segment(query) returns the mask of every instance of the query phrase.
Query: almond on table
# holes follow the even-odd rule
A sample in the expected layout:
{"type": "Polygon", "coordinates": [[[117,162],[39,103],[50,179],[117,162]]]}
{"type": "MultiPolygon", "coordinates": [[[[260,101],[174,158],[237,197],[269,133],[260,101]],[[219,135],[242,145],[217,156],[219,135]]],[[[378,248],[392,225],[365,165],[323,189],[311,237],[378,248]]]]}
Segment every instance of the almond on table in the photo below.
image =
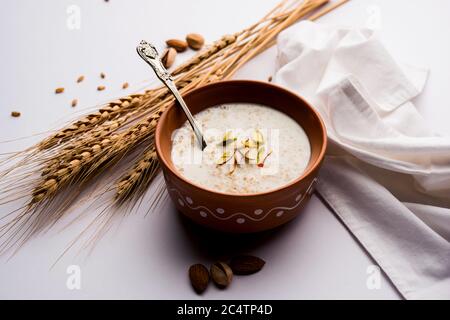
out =
{"type": "Polygon", "coordinates": [[[175,60],[177,53],[177,51],[173,48],[167,48],[164,52],[162,56],[161,60],[165,68],[170,68],[173,64],[175,60]]]}
{"type": "Polygon", "coordinates": [[[205,291],[208,285],[210,276],[208,270],[204,265],[200,264],[193,264],[189,269],[189,279],[190,277],[191,284],[196,292],[200,294],[201,293],[205,291]]]}
{"type": "Polygon", "coordinates": [[[249,255],[240,255],[242,256],[237,256],[232,259],[230,263],[231,268],[234,274],[241,275],[247,275],[255,273],[261,270],[265,264],[264,260],[258,257],[249,255]]]}
{"type": "Polygon", "coordinates": [[[166,41],[166,45],[171,48],[174,48],[177,52],[181,52],[185,51],[188,47],[188,43],[185,41],[177,39],[170,39],[166,41]]]}
{"type": "Polygon", "coordinates": [[[224,288],[230,285],[231,282],[233,277],[233,273],[230,267],[225,263],[220,261],[213,264],[210,269],[210,274],[212,279],[216,285],[220,288],[224,288]]]}
{"type": "Polygon", "coordinates": [[[198,50],[202,48],[205,42],[203,36],[202,36],[199,34],[195,33],[191,33],[186,36],[186,40],[190,48],[195,49],[193,50],[198,50]]]}

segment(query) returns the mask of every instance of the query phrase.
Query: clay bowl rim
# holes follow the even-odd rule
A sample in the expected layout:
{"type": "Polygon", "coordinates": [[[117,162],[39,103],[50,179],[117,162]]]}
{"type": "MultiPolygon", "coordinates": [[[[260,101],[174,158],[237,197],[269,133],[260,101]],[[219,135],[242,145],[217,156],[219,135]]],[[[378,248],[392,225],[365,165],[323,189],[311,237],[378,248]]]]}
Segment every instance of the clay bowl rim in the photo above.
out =
{"type": "MultiPolygon", "coordinates": [[[[157,124],[155,135],[155,139],[156,151],[159,159],[168,170],[179,179],[192,186],[203,191],[222,196],[226,196],[242,198],[248,198],[262,196],[278,192],[287,189],[300,182],[306,177],[316,170],[318,166],[320,166],[325,154],[328,142],[326,128],[323,120],[319,113],[303,98],[291,91],[281,86],[261,81],[251,80],[226,80],[205,85],[183,94],[183,98],[205,90],[209,90],[214,87],[230,84],[231,85],[249,85],[266,87],[270,87],[278,91],[282,94],[293,96],[293,97],[302,101],[304,105],[310,112],[314,114],[320,125],[323,137],[322,147],[316,161],[312,164],[308,170],[304,171],[302,175],[288,183],[280,187],[266,191],[257,193],[248,193],[243,194],[222,192],[206,188],[185,178],[174,169],[172,163],[171,159],[168,161],[161,150],[161,124],[166,121],[168,112],[173,108],[179,108],[174,101],[162,114],[157,124]]],[[[276,108],[276,106],[268,106],[282,112],[276,108]]],[[[287,115],[292,118],[290,115],[285,113],[287,115]]]]}

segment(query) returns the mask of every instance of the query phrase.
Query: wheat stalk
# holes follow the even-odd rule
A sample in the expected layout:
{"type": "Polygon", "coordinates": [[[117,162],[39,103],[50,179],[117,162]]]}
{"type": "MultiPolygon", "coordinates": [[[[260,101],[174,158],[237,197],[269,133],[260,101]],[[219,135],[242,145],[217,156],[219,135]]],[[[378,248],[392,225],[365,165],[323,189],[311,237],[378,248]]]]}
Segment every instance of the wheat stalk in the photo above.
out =
{"type": "Polygon", "coordinates": [[[120,203],[126,202],[131,197],[140,197],[145,191],[147,187],[148,187],[158,171],[159,167],[159,163],[155,151],[151,145],[148,150],[142,154],[142,156],[132,169],[123,176],[117,184],[117,191],[115,197],[116,201],[120,203]]]}

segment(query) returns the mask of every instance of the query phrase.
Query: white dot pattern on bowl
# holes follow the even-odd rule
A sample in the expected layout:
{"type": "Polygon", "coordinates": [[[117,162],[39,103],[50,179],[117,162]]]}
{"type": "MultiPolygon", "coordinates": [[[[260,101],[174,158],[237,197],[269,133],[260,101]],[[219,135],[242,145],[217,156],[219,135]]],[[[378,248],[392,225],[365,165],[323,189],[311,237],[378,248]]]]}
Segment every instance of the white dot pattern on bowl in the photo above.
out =
{"type": "Polygon", "coordinates": [[[194,206],[194,200],[188,196],[182,195],[180,191],[175,188],[169,188],[169,192],[175,195],[180,206],[185,207],[185,206],[197,212],[201,217],[206,218],[210,217],[222,220],[235,219],[235,223],[242,224],[248,220],[255,221],[261,221],[270,216],[275,212],[275,217],[279,218],[284,215],[285,212],[288,212],[298,207],[302,203],[306,196],[309,196],[313,192],[315,183],[317,182],[317,178],[315,178],[308,187],[305,193],[300,193],[296,196],[294,205],[290,207],[275,207],[265,212],[263,209],[256,209],[253,211],[253,215],[240,212],[234,212],[224,217],[225,209],[221,208],[217,208],[213,210],[201,205],[194,206]],[[237,214],[240,218],[235,218],[237,214]],[[215,214],[217,213],[221,215],[221,216],[215,214]]]}

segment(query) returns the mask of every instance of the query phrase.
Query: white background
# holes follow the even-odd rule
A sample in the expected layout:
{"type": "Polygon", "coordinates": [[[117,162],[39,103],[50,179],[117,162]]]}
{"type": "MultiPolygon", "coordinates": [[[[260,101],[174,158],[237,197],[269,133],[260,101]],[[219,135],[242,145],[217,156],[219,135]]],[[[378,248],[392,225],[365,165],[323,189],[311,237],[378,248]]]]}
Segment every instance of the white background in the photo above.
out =
{"type": "MultiPolygon", "coordinates": [[[[387,279],[382,276],[381,289],[369,290],[366,285],[368,266],[374,263],[345,228],[317,197],[313,197],[306,209],[296,220],[281,229],[265,234],[228,239],[213,233],[205,232],[182,220],[168,200],[158,211],[144,216],[147,208],[145,198],[139,212],[124,219],[120,226],[105,236],[88,257],[85,251],[72,250],[51,269],[52,265],[67,245],[96,213],[94,208],[88,210],[85,218],[62,231],[55,230],[32,240],[8,261],[7,257],[0,257],[0,298],[51,298],[196,299],[187,279],[187,269],[190,264],[201,262],[207,264],[233,253],[252,253],[268,261],[262,272],[252,276],[235,278],[230,288],[222,291],[211,285],[201,298],[222,299],[313,299],[317,298],[396,299],[401,298],[387,279]],[[81,267],[81,290],[68,290],[66,286],[66,268],[73,263],[81,267]]],[[[202,33],[209,42],[217,39],[222,35],[240,30],[257,20],[276,4],[277,0],[182,1],[110,0],[59,1],[49,0],[3,0],[0,15],[0,38],[2,45],[0,53],[0,141],[24,137],[59,127],[66,121],[86,111],[87,107],[125,94],[120,85],[125,81],[131,82],[129,93],[155,80],[151,71],[136,55],[135,47],[140,39],[148,39],[162,46],[167,38],[181,37],[190,32],[202,33]],[[67,9],[73,3],[81,8],[81,30],[71,30],[66,27],[67,9]],[[63,95],[54,95],[53,91],[58,85],[67,88],[63,95]],[[22,111],[21,118],[10,118],[11,110],[22,111]],[[75,80],[82,73],[87,79],[81,84],[75,84],[75,80]],[[79,106],[71,109],[70,100],[79,98],[79,106]],[[100,84],[106,85],[107,91],[97,93],[96,88],[100,84]],[[100,71],[107,74],[105,81],[99,78],[100,71]]],[[[394,56],[405,62],[430,67],[431,73],[425,92],[414,102],[429,123],[442,132],[450,135],[449,117],[450,47],[446,38],[450,27],[450,2],[445,0],[422,1],[400,0],[352,0],[348,4],[320,20],[324,23],[364,26],[375,11],[381,14],[381,37],[394,56]]],[[[273,72],[276,50],[272,49],[250,62],[239,74],[237,78],[266,80],[273,72]]],[[[27,139],[0,145],[0,153],[19,150],[42,138],[35,135],[27,139]]],[[[0,215],[8,213],[14,206],[1,206],[0,215]]],[[[178,57],[179,62],[193,53],[186,53],[178,57]]],[[[75,211],[70,214],[74,217],[80,212],[75,211]]]]}

